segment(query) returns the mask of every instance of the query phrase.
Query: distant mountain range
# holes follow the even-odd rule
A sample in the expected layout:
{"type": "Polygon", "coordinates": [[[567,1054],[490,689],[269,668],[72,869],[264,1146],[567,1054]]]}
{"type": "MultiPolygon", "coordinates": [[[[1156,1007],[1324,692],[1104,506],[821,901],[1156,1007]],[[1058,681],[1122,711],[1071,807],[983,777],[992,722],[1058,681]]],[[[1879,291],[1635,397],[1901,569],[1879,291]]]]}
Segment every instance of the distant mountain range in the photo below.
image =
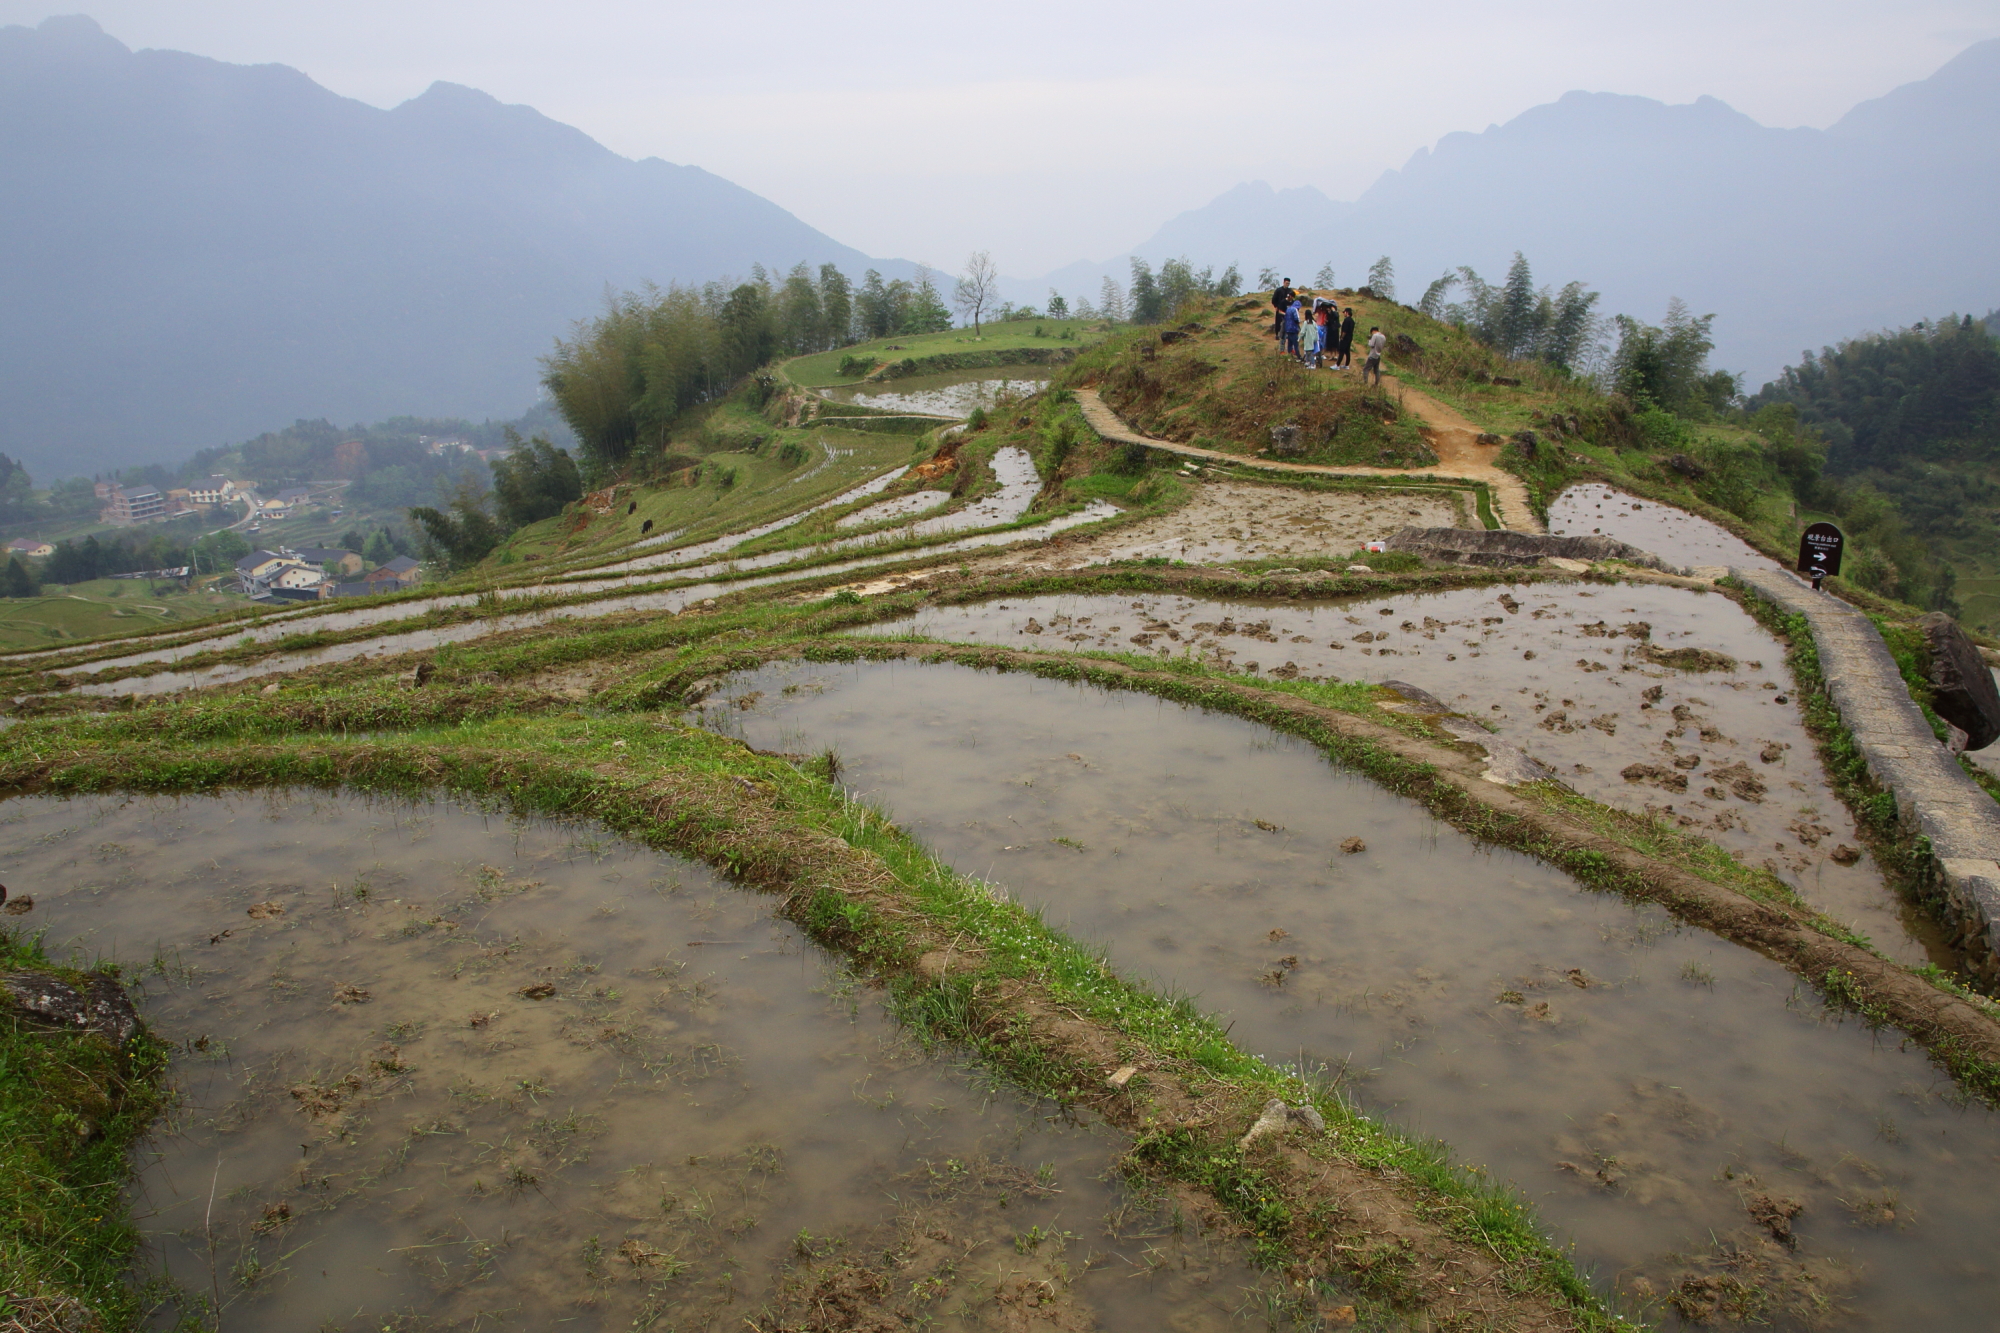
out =
{"type": "MultiPolygon", "coordinates": [[[[184,53],[130,50],[84,17],[0,29],[0,449],[42,480],[176,457],[306,418],[352,422],[408,415],[511,418],[537,398],[538,358],[568,324],[597,310],[607,289],[711,278],[802,261],[908,276],[907,262],[870,260],[753,193],[696,167],[627,159],[533,110],[444,82],[388,112],[336,95],[286,66],[235,66],[184,53]]],[[[1809,346],[1954,310],[1990,309],[2000,297],[2000,40],[1975,45],[1929,78],[1858,106],[1828,131],[1767,129],[1711,98],[1684,107],[1613,94],[1573,93],[1480,134],[1451,134],[1351,202],[1253,181],[1169,222],[1133,252],[1255,272],[1270,263],[1305,282],[1329,261],[1343,284],[1358,284],[1377,255],[1392,255],[1405,301],[1460,263],[1497,280],[1518,248],[1544,283],[1583,279],[1604,292],[1603,308],[1657,320],[1672,295],[1717,315],[1718,361],[1762,381],[1809,346]]],[[[1127,256],[1007,284],[1005,294],[1040,306],[1050,287],[1094,299],[1104,274],[1127,280],[1127,256]]]]}
{"type": "Polygon", "coordinates": [[[896,276],[911,266],[878,263],[820,233],[769,201],[697,167],[620,157],[577,130],[468,88],[442,83],[388,112],[334,94],[287,66],[236,66],[174,51],[132,51],[84,17],[0,29],[0,370],[0,450],[24,461],[38,480],[172,457],[310,417],[359,422],[399,414],[511,418],[537,398],[537,359],[569,323],[598,309],[606,288],[747,274],[752,264],[837,263],[856,279],[871,263],[896,276]]]}
{"type": "MultiPolygon", "coordinates": [[[[1603,293],[1603,308],[1658,321],[1670,297],[1681,296],[1697,313],[1716,312],[1717,362],[1762,382],[1806,348],[1917,319],[1990,309],[2000,294],[2000,39],[1972,45],[1929,78],[1859,104],[1828,130],[1766,128],[1711,97],[1678,107],[1634,96],[1574,92],[1481,133],[1452,133],[1347,203],[1309,188],[1279,191],[1262,182],[1247,183],[1170,222],[1131,252],[1153,261],[1184,254],[1198,266],[1237,263],[1249,280],[1267,263],[1304,282],[1330,262],[1341,285],[1359,285],[1378,255],[1394,258],[1399,297],[1414,304],[1430,281],[1462,264],[1497,282],[1517,249],[1527,255],[1542,283],[1582,279],[1603,293]]],[[[1125,281],[1129,255],[1073,266],[1017,286],[1023,300],[1044,297],[1048,285],[1093,297],[1105,273],[1125,281]]]]}

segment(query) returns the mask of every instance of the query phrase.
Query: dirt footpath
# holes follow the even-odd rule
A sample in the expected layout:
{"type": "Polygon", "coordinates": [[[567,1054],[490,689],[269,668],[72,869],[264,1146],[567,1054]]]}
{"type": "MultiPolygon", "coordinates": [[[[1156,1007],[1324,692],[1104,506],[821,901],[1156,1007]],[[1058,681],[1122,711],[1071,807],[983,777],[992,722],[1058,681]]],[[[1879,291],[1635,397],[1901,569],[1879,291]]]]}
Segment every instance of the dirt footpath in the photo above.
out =
{"type": "Polygon", "coordinates": [[[1104,439],[1120,443],[1136,443],[1184,456],[1274,472],[1358,477],[1418,476],[1482,482],[1487,486],[1502,527],[1516,531],[1539,533],[1544,529],[1530,507],[1527,491],[1520,479],[1498,467],[1493,460],[1497,448],[1476,444],[1479,428],[1452,409],[1425,394],[1387,378],[1401,396],[1402,406],[1420,419],[1425,436],[1441,460],[1436,466],[1410,469],[1389,469],[1348,465],[1320,465],[1279,462],[1173,442],[1137,433],[1090,389],[1076,389],[1076,397],[1087,422],[1104,439]]]}

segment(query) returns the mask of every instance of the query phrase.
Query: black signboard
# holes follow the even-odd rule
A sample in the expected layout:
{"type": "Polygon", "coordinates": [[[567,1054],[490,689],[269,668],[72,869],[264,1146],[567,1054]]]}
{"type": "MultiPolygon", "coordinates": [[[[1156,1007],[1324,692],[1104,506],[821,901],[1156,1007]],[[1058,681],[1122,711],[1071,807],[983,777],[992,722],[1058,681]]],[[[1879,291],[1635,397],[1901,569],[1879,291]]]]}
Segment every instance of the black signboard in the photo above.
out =
{"type": "Polygon", "coordinates": [[[1796,568],[1801,573],[1814,578],[1836,575],[1840,572],[1844,536],[1835,525],[1825,522],[1816,522],[1805,529],[1801,538],[1796,568]]]}

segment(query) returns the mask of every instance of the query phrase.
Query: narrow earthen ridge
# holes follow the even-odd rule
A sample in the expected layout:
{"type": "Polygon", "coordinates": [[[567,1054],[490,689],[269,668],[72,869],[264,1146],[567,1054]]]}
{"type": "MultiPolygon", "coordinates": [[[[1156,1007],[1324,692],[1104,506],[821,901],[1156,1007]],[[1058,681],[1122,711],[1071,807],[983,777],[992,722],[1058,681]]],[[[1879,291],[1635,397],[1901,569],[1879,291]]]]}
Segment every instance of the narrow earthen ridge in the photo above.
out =
{"type": "Polygon", "coordinates": [[[1951,909],[1957,914],[1962,938],[1983,972],[2000,971],[2000,805],[1970,777],[1937,739],[1909,693],[1893,657],[1871,621],[1861,611],[1827,594],[1817,594],[1787,571],[1734,568],[1730,574],[1787,611],[1803,615],[1811,626],[1828,691],[1875,780],[1894,795],[1900,821],[1927,839],[1951,909]]]}
{"type": "MultiPolygon", "coordinates": [[[[1220,463],[1282,473],[1368,478],[1420,477],[1443,482],[1456,481],[1486,485],[1495,516],[1506,530],[1538,534],[1544,530],[1535,516],[1523,481],[1490,463],[1460,463],[1408,469],[1390,469],[1353,465],[1318,465],[1280,462],[1224,452],[1143,435],[1132,430],[1092,389],[1076,389],[1074,394],[1087,422],[1100,437],[1113,443],[1141,445],[1179,455],[1220,463]]],[[[1420,403],[1415,410],[1421,419],[1425,416],[1420,403]]]]}

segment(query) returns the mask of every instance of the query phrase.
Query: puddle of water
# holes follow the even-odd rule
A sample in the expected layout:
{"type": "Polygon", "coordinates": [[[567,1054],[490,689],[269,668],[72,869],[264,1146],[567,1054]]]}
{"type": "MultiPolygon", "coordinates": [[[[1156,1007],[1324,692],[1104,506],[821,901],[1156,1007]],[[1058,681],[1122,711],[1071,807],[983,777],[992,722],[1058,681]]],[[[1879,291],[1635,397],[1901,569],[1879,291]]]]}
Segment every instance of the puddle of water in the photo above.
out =
{"type": "Polygon", "coordinates": [[[889,1267],[900,1303],[966,1328],[1003,1327],[1035,1283],[1047,1281],[1106,1329],[1225,1328],[1259,1282],[1236,1248],[1185,1234],[1105,1180],[1121,1136],[1065,1121],[955,1062],[927,1056],[886,1017],[879,999],[751,897],[697,867],[585,828],[490,818],[459,807],[278,794],[127,803],[21,798],[0,806],[0,846],[52,947],[146,967],[140,1008],[155,1032],[178,1048],[170,1073],[183,1101],[140,1153],[135,1202],[151,1260],[194,1293],[220,1293],[229,1327],[365,1329],[589,1326],[738,1329],[777,1293],[802,1249],[889,1267]]]}
{"type": "Polygon", "coordinates": [[[1565,489],[1549,506],[1549,532],[1554,535],[1607,535],[1658,556],[1669,564],[1684,567],[1719,566],[1774,568],[1777,563],[1713,522],[1665,504],[1632,496],[1598,483],[1585,483],[1565,489]]]}
{"type": "Polygon", "coordinates": [[[893,381],[894,389],[840,387],[819,390],[820,395],[828,400],[887,411],[965,418],[975,409],[991,410],[1002,401],[1023,399],[1047,387],[1047,378],[993,378],[989,372],[963,372],[943,375],[912,377],[893,381]]]}
{"type": "Polygon", "coordinates": [[[1833,1019],[1775,962],[1674,924],[1662,910],[1590,893],[1530,858],[1481,848],[1412,805],[1336,768],[1307,746],[1245,721],[1136,696],[948,666],[792,664],[739,677],[713,714],[757,744],[804,752],[835,746],[851,783],[963,871],[986,877],[1081,937],[1104,944],[1121,970],[1191,992],[1232,1023],[1236,1040],[1278,1062],[1325,1063],[1363,1105],[1444,1140],[1528,1193],[1605,1285],[1659,1292],[1696,1256],[1792,1278],[1791,1295],[1820,1289],[1846,1310],[1840,1328],[1986,1330],[2000,1286],[1991,1238],[2000,1222],[2000,1119],[1966,1103],[1917,1050],[1833,1019]],[[1756,1196],[1801,1202],[1796,1254],[1751,1221],[1756,1196]]]}
{"type": "Polygon", "coordinates": [[[1754,864],[1767,864],[1821,909],[1859,928],[1899,962],[1950,961],[1934,924],[1889,891],[1871,857],[1846,866],[1832,859],[1837,847],[1862,847],[1852,816],[1831,790],[1783,668],[1783,648],[1746,613],[1723,596],[1648,584],[1604,587],[1547,583],[1334,603],[1266,603],[1149,596],[1047,596],[935,609],[859,632],[1063,650],[1102,650],[1200,656],[1235,669],[1269,675],[1407,682],[1432,693],[1554,769],[1565,783],[1596,800],[1675,821],[1754,864]],[[1736,669],[1692,672],[1660,665],[1643,655],[1648,650],[1704,649],[1734,659],[1736,669]]]}

